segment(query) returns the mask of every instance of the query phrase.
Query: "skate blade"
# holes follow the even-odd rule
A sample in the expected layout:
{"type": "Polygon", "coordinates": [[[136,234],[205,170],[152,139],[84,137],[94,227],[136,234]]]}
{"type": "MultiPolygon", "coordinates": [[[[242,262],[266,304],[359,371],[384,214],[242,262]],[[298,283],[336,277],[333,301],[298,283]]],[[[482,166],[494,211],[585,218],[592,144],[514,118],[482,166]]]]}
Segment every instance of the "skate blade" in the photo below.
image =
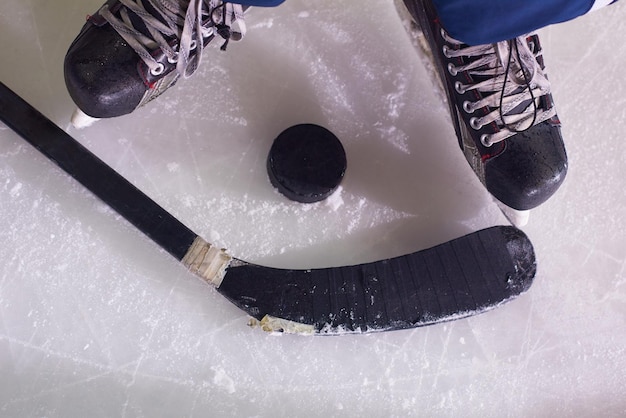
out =
{"type": "Polygon", "coordinates": [[[90,126],[100,119],[94,118],[84,113],[80,109],[76,108],[71,118],[71,123],[74,127],[78,129],[82,129],[90,126]]]}
{"type": "Polygon", "coordinates": [[[530,215],[530,210],[517,210],[510,207],[496,200],[497,205],[506,218],[511,222],[511,224],[518,228],[522,228],[528,224],[530,215]]]}

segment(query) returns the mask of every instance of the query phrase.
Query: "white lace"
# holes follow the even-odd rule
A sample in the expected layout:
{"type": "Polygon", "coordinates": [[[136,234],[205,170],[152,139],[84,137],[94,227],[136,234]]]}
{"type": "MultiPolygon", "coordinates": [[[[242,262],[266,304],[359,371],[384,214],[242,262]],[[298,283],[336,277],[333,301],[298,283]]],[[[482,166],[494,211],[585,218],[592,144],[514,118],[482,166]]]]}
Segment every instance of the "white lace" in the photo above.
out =
{"type": "Polygon", "coordinates": [[[531,34],[521,36],[513,40],[478,46],[468,46],[454,39],[442,30],[442,35],[447,42],[458,45],[460,49],[454,49],[444,46],[444,53],[448,58],[459,57],[478,57],[465,65],[455,66],[450,62],[447,69],[453,76],[460,72],[467,72],[471,75],[478,76],[485,79],[474,84],[464,84],[457,81],[454,87],[460,95],[471,90],[478,90],[483,98],[475,102],[467,101],[463,103],[463,110],[470,114],[478,109],[486,106],[493,110],[484,116],[470,118],[470,125],[475,131],[495,121],[500,129],[495,134],[483,134],[480,141],[486,146],[492,145],[553,117],[557,113],[553,105],[547,110],[540,107],[541,97],[550,93],[550,84],[537,60],[541,52],[533,53],[526,40],[531,34]]]}
{"type": "Polygon", "coordinates": [[[159,48],[164,52],[170,63],[176,63],[176,71],[184,77],[189,77],[195,72],[201,59],[206,39],[217,34],[226,39],[223,50],[230,39],[239,40],[245,35],[246,29],[242,6],[218,0],[118,0],[125,6],[120,9],[119,18],[112,14],[106,5],[101,8],[99,13],[137,53],[149,68],[153,75],[158,75],[164,71],[163,64],[156,61],[149,51],[159,48]],[[151,36],[146,36],[134,27],[129,14],[129,10],[141,18],[151,36]],[[146,10],[144,3],[148,4],[159,13],[159,19],[146,10]],[[171,45],[165,38],[176,39],[177,44],[171,45]],[[236,23],[236,29],[232,29],[236,23]]]}

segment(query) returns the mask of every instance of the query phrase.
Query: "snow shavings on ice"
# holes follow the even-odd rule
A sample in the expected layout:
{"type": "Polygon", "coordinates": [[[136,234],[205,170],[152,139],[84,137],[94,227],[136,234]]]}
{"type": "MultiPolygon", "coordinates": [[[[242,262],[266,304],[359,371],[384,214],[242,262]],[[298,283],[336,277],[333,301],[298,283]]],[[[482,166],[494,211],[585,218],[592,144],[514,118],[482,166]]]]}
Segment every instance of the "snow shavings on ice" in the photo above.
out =
{"type": "MultiPolygon", "coordinates": [[[[534,212],[527,230],[538,256],[539,273],[530,291],[511,303],[473,318],[399,332],[329,337],[270,336],[246,326],[248,317],[68,178],[0,123],[0,143],[0,414],[4,416],[140,416],[486,416],[624,416],[626,267],[623,205],[626,151],[621,139],[626,117],[626,85],[623,81],[624,43],[626,1],[540,34],[570,161],[568,178],[555,197],[534,212]]],[[[289,267],[340,265],[402,254],[400,250],[425,248],[424,237],[440,240],[450,232],[467,231],[502,219],[460,154],[439,88],[408,38],[391,1],[367,1],[289,0],[278,8],[254,8],[245,16],[250,30],[242,42],[232,43],[225,54],[214,41],[197,73],[133,115],[99,123],[72,134],[202,236],[249,260],[289,267]],[[342,187],[326,201],[307,206],[288,201],[268,185],[264,165],[272,139],[286,127],[305,122],[323,124],[345,140],[349,165],[342,187]]],[[[19,50],[19,58],[2,67],[3,80],[64,127],[74,106],[63,84],[62,56],[84,22],[85,2],[32,0],[0,0],[0,51],[10,58],[19,50]]]]}
{"type": "MultiPolygon", "coordinates": [[[[264,201],[247,194],[235,197],[226,192],[204,203],[205,210],[210,212],[212,217],[224,220],[216,223],[220,226],[218,231],[215,225],[210,226],[205,234],[212,239],[214,244],[228,248],[235,256],[249,260],[261,259],[285,253],[297,252],[313,245],[320,246],[327,242],[332,242],[340,238],[345,239],[355,232],[372,228],[412,216],[349,193],[340,186],[327,200],[311,204],[302,204],[288,201],[275,191],[276,195],[280,196],[279,200],[264,201]],[[295,229],[311,231],[306,237],[299,237],[288,232],[295,229]],[[241,223],[247,224],[243,229],[241,223]]],[[[314,252],[309,255],[315,258],[314,252]]]]}

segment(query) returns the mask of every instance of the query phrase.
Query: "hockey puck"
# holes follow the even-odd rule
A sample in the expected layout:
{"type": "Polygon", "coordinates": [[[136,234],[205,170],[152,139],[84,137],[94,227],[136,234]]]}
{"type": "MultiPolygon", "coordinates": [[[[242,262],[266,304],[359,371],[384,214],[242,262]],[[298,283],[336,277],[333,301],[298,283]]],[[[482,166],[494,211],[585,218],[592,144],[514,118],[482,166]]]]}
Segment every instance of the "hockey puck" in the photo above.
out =
{"type": "Polygon", "coordinates": [[[291,200],[303,203],[313,203],[323,200],[332,194],[337,188],[344,176],[347,164],[345,151],[339,139],[330,131],[320,126],[312,124],[299,124],[291,127],[282,132],[274,141],[269,154],[267,162],[268,173],[272,184],[278,191],[291,200]]]}

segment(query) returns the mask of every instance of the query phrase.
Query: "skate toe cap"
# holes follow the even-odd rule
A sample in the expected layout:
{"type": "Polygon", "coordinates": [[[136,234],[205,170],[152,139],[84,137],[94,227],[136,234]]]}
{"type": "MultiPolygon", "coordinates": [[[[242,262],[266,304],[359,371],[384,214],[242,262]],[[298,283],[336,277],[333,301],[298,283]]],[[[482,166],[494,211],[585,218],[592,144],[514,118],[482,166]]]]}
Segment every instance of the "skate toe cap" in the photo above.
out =
{"type": "Polygon", "coordinates": [[[528,210],[536,207],[548,200],[560,187],[566,177],[568,162],[559,127],[547,121],[533,127],[527,131],[519,133],[506,140],[506,150],[486,163],[485,168],[485,177],[486,187],[493,196],[511,208],[519,210],[528,210]]]}
{"type": "Polygon", "coordinates": [[[110,26],[97,27],[87,23],[68,51],[64,61],[64,72],[67,89],[75,103],[83,112],[92,117],[103,118],[119,116],[130,113],[139,105],[146,91],[146,86],[138,72],[138,59],[136,54],[110,26]]]}

